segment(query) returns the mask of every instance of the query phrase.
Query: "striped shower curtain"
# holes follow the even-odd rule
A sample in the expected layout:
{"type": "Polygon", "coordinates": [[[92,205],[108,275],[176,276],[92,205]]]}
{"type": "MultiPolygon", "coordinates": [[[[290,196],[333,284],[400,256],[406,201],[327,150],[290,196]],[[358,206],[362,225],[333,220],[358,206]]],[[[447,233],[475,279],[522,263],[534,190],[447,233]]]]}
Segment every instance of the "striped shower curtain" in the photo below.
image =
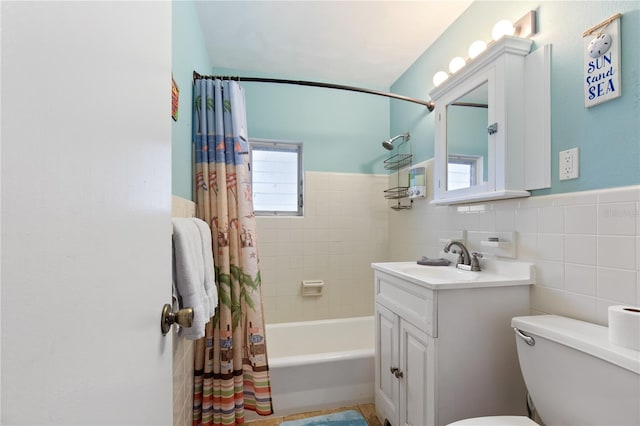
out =
{"type": "Polygon", "coordinates": [[[262,415],[272,414],[271,396],[262,307],[261,285],[256,236],[256,224],[253,208],[251,181],[248,166],[248,143],[244,91],[236,81],[201,79],[194,82],[194,111],[195,173],[197,216],[211,226],[216,280],[220,302],[215,315],[206,327],[205,337],[197,341],[194,371],[194,425],[244,424],[244,409],[252,410],[262,415]]]}

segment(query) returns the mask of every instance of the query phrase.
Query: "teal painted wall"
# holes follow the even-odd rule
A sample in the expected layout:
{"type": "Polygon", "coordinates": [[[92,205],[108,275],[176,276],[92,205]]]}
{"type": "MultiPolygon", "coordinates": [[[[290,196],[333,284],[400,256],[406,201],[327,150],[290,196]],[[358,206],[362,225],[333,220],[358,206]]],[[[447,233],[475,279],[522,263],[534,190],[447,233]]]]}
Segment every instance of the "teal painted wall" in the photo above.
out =
{"type": "Polygon", "coordinates": [[[180,90],[178,117],[178,121],[172,123],[172,193],[183,198],[193,200],[192,182],[192,74],[194,70],[204,73],[208,72],[212,66],[205,48],[204,39],[193,2],[172,1],[172,67],[173,77],[180,90]]]}
{"type": "MultiPolygon", "coordinates": [[[[308,171],[359,173],[385,173],[383,162],[390,154],[380,146],[382,141],[389,138],[389,122],[390,110],[388,98],[354,92],[331,89],[280,84],[240,82],[245,89],[249,138],[277,139],[303,142],[303,155],[304,169],[308,171]]],[[[218,75],[234,75],[258,77],[297,79],[291,76],[265,75],[257,72],[216,68],[213,72],[218,75]]],[[[353,83],[337,82],[327,82],[348,85],[353,83]]]]}
{"type": "MultiPolygon", "coordinates": [[[[428,93],[433,87],[431,80],[434,73],[445,68],[453,56],[465,56],[469,44],[476,39],[488,40],[493,23],[502,18],[517,19],[530,9],[538,11],[538,33],[534,38],[536,46],[552,43],[552,189],[534,191],[535,195],[622,186],[640,183],[640,106],[640,59],[638,47],[640,22],[640,1],[563,2],[496,2],[480,1],[473,4],[391,87],[392,92],[428,100],[428,93]],[[582,87],[582,30],[617,12],[622,12],[622,97],[589,109],[583,108],[582,87]],[[575,146],[580,148],[580,179],[558,181],[558,152],[575,146]]],[[[249,137],[303,141],[305,170],[362,173],[384,173],[382,162],[389,154],[379,146],[383,139],[409,130],[415,162],[431,158],[433,154],[434,138],[433,116],[423,106],[359,93],[295,86],[245,82],[249,137]]],[[[192,71],[285,78],[298,77],[265,75],[249,71],[214,69],[214,63],[207,56],[194,4],[190,2],[173,2],[173,74],[181,90],[179,121],[173,124],[173,193],[191,200],[191,77],[192,71]]]]}
{"type": "MultiPolygon", "coordinates": [[[[551,86],[552,188],[534,191],[534,195],[570,192],[640,184],[640,29],[640,1],[598,1],[578,2],[572,1],[504,2],[476,1],[447,30],[392,86],[392,92],[428,100],[428,92],[433,89],[432,77],[435,72],[446,69],[451,58],[458,56],[466,57],[468,46],[476,39],[489,40],[492,26],[500,19],[517,20],[529,10],[536,10],[538,17],[538,33],[534,38],[534,49],[545,44],[552,44],[551,86]],[[622,48],[622,97],[586,110],[583,100],[582,31],[618,12],[624,14],[621,20],[622,48]],[[573,147],[580,148],[580,177],[574,180],[558,181],[558,152],[573,147]]],[[[418,161],[432,158],[434,151],[434,117],[419,107],[407,103],[393,102],[391,106],[391,134],[409,130],[413,139],[422,142],[414,145],[414,158],[418,161]]]]}

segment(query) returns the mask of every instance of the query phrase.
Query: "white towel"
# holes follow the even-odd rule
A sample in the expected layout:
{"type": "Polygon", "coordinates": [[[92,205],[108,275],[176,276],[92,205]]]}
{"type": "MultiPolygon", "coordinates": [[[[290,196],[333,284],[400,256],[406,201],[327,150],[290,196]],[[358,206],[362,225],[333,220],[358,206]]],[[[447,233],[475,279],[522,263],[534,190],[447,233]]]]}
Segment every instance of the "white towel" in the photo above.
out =
{"type": "Polygon", "coordinates": [[[209,318],[214,316],[216,308],[218,304],[218,298],[217,289],[215,281],[215,273],[213,259],[212,241],[211,230],[207,223],[197,218],[192,218],[192,220],[198,227],[201,235],[203,262],[204,266],[204,277],[203,281],[204,287],[208,300],[208,314],[209,318]]]}
{"type": "Polygon", "coordinates": [[[194,218],[173,218],[174,280],[183,307],[190,307],[194,309],[194,314],[192,327],[183,329],[182,333],[185,338],[194,340],[204,336],[204,327],[214,313],[217,300],[213,271],[213,259],[211,253],[211,239],[209,227],[205,222],[194,218]]]}

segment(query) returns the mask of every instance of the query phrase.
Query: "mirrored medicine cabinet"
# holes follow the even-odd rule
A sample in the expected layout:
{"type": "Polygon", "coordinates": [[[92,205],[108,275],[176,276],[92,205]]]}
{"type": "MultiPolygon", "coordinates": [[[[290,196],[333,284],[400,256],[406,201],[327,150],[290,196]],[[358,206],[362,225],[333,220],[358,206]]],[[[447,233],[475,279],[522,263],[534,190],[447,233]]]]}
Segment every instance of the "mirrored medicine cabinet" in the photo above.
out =
{"type": "Polygon", "coordinates": [[[435,111],[434,204],[453,204],[530,196],[529,190],[550,187],[550,82],[550,46],[544,46],[531,53],[532,40],[509,36],[504,36],[429,93],[436,105],[435,111]]]}

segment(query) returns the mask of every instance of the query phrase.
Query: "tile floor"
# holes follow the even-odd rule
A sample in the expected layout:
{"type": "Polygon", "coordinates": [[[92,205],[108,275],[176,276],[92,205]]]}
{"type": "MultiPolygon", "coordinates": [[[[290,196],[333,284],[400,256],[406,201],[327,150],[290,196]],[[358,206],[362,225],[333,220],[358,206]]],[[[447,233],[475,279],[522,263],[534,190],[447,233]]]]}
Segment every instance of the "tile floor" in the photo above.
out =
{"type": "Polygon", "coordinates": [[[294,420],[321,415],[329,414],[342,411],[353,410],[361,411],[360,412],[370,426],[382,426],[375,414],[374,404],[363,404],[361,405],[344,407],[335,409],[323,410],[281,417],[273,417],[266,419],[259,419],[247,423],[248,426],[279,426],[283,421],[294,420]]]}

